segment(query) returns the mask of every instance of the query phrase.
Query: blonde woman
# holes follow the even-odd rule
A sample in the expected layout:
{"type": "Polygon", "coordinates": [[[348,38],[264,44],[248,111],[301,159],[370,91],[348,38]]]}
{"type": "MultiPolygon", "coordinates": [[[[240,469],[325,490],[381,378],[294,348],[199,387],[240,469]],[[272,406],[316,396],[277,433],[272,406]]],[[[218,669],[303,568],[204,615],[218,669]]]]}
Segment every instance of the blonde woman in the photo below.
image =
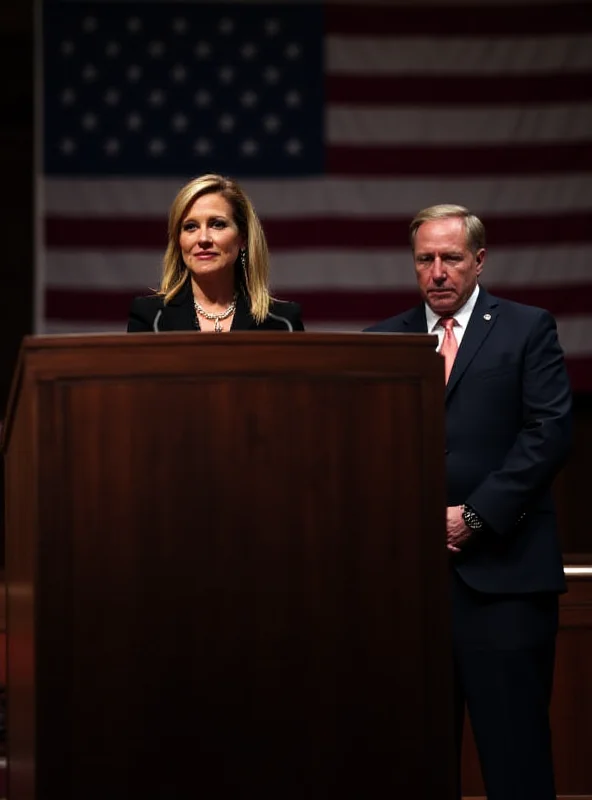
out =
{"type": "Polygon", "coordinates": [[[239,330],[304,331],[298,304],[271,299],[269,292],[269,258],[266,240],[259,220],[250,200],[236,182],[220,175],[208,174],[191,180],[179,191],[172,204],[169,215],[168,244],[163,261],[163,270],[159,291],[149,296],[135,298],[131,304],[127,332],[164,331],[196,331],[220,333],[239,330]]]}

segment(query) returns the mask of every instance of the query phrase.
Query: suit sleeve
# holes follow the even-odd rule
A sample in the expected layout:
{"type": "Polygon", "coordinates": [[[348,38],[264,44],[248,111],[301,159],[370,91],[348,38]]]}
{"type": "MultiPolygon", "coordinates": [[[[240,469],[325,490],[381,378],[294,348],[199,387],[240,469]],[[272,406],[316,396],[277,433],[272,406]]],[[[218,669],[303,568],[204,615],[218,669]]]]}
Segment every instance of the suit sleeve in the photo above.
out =
{"type": "Polygon", "coordinates": [[[568,455],[571,441],[571,393],[563,353],[558,340],[555,321],[549,313],[543,312],[532,329],[524,352],[522,379],[522,426],[501,467],[491,473],[471,494],[466,501],[485,521],[493,531],[501,535],[512,533],[522,514],[528,511],[529,505],[539,494],[547,489],[568,455]]]}
{"type": "Polygon", "coordinates": [[[131,333],[138,332],[152,332],[155,313],[153,306],[143,297],[136,297],[132,302],[128,319],[127,332],[131,333]]]}

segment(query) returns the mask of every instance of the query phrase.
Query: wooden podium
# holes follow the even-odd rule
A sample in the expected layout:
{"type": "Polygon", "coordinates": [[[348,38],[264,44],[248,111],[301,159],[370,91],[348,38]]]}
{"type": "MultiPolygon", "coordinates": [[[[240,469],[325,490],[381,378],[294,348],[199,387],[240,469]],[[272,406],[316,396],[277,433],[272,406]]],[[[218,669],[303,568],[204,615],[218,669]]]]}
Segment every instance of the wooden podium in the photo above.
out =
{"type": "Polygon", "coordinates": [[[443,366],[432,337],[373,334],[236,334],[32,337],[24,340],[5,427],[7,527],[9,800],[233,799],[314,800],[377,798],[453,800],[455,779],[445,519],[443,366]]]}

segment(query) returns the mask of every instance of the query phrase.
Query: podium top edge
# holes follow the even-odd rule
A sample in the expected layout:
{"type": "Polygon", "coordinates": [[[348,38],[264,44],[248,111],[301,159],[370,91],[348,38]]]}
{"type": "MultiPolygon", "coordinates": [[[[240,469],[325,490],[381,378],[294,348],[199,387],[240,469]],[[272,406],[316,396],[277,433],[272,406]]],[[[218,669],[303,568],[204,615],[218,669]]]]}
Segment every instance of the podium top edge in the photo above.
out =
{"type": "Polygon", "coordinates": [[[374,346],[391,345],[394,340],[407,346],[433,348],[437,339],[436,334],[418,333],[364,332],[297,332],[291,333],[281,332],[233,331],[229,335],[212,333],[183,332],[107,333],[38,334],[24,337],[22,345],[24,350],[30,352],[35,350],[68,348],[117,347],[124,345],[131,345],[135,347],[186,345],[199,343],[211,345],[262,345],[279,344],[290,347],[316,344],[345,346],[364,343],[374,346]]]}

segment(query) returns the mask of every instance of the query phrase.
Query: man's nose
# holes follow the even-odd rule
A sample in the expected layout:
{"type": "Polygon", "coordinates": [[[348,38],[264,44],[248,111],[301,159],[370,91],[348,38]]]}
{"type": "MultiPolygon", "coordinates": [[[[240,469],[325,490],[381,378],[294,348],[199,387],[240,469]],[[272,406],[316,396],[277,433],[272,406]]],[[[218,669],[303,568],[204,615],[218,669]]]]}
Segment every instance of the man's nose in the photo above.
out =
{"type": "Polygon", "coordinates": [[[432,276],[433,280],[440,281],[446,278],[446,271],[444,263],[440,257],[436,256],[433,262],[432,267],[432,276]]]}

